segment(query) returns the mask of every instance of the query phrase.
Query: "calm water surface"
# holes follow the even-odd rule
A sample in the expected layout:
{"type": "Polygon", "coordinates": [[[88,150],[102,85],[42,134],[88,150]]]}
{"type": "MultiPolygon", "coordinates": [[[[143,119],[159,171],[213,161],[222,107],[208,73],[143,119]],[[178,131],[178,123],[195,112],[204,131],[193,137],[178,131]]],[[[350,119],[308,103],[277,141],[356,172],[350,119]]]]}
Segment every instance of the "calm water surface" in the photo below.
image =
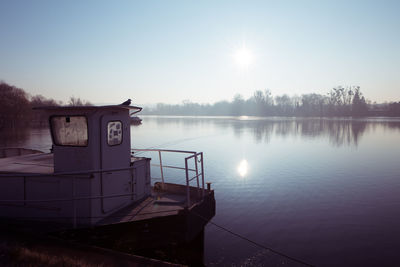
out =
{"type": "MultiPolygon", "coordinates": [[[[137,148],[162,148],[204,151],[206,180],[212,182],[217,202],[217,212],[214,222],[259,243],[317,266],[400,266],[400,151],[400,119],[381,118],[359,119],[314,119],[226,117],[222,118],[160,117],[142,116],[143,125],[132,127],[132,147],[137,148]]],[[[205,265],[272,266],[278,265],[299,266],[294,262],[273,254],[208,224],[205,233],[205,265]]],[[[12,139],[1,139],[0,146],[22,146],[48,151],[51,142],[48,130],[33,130],[12,139]]],[[[185,181],[174,171],[166,171],[167,181],[185,181]]],[[[183,166],[182,158],[172,157],[163,159],[165,164],[177,164],[183,166]]],[[[159,177],[158,169],[153,169],[152,174],[159,177]]]]}

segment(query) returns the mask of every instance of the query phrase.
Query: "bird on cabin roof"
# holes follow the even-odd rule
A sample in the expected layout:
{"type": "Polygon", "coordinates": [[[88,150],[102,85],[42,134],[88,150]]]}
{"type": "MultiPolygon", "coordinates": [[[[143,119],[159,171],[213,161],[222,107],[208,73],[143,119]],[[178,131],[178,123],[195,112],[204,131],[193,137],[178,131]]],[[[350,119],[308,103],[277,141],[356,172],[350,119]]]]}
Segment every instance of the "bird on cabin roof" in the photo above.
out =
{"type": "Polygon", "coordinates": [[[131,103],[131,99],[129,99],[124,102],[119,105],[122,105],[129,106],[131,103]]]}

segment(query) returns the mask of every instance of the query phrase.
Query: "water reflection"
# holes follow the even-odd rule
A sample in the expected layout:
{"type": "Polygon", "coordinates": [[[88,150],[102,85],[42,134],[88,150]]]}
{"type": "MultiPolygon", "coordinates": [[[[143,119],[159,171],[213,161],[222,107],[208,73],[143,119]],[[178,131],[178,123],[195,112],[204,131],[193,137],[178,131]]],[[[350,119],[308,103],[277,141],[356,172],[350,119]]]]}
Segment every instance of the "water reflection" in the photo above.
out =
{"type": "Polygon", "coordinates": [[[0,131],[0,147],[13,147],[18,146],[19,143],[24,140],[28,139],[30,131],[30,129],[28,128],[23,128],[16,130],[4,129],[0,131]]]}
{"type": "Polygon", "coordinates": [[[248,163],[246,159],[243,159],[238,165],[237,170],[239,174],[242,178],[246,177],[246,176],[248,172],[248,163]]]}
{"type": "Polygon", "coordinates": [[[255,142],[260,143],[269,143],[273,136],[285,137],[292,136],[299,136],[303,138],[327,138],[330,144],[336,146],[357,146],[365,133],[370,131],[374,131],[377,127],[381,127],[385,130],[391,130],[400,131],[400,120],[397,118],[363,118],[359,119],[343,118],[289,118],[281,117],[277,118],[239,117],[161,117],[145,116],[145,122],[156,122],[159,126],[175,124],[176,126],[191,127],[197,127],[200,125],[207,127],[215,127],[225,129],[231,128],[237,138],[241,138],[244,132],[251,132],[255,142]]]}
{"type": "MultiPolygon", "coordinates": [[[[173,128],[182,128],[186,130],[194,129],[195,131],[202,130],[219,129],[233,132],[235,137],[241,139],[245,136],[246,138],[253,137],[253,141],[257,143],[270,143],[272,138],[277,137],[283,138],[292,137],[300,137],[304,139],[326,139],[332,146],[358,146],[364,135],[370,132],[381,131],[396,131],[400,133],[400,118],[363,118],[359,119],[337,118],[296,118],[282,117],[268,118],[243,116],[237,117],[195,117],[173,116],[143,116],[144,124],[138,128],[145,126],[151,128],[151,124],[155,124],[157,129],[164,128],[169,131],[173,128]]],[[[51,146],[50,136],[48,132],[48,128],[26,128],[15,131],[0,131],[0,147],[23,147],[48,150],[51,146]]],[[[175,142],[162,143],[162,146],[170,145],[175,143],[193,139],[192,137],[180,136],[175,142]]]]}
{"type": "Polygon", "coordinates": [[[40,128],[31,128],[27,127],[25,128],[20,128],[17,130],[3,129],[0,133],[0,147],[17,147],[34,149],[39,150],[46,152],[50,151],[51,145],[51,140],[50,133],[48,127],[40,128]]]}

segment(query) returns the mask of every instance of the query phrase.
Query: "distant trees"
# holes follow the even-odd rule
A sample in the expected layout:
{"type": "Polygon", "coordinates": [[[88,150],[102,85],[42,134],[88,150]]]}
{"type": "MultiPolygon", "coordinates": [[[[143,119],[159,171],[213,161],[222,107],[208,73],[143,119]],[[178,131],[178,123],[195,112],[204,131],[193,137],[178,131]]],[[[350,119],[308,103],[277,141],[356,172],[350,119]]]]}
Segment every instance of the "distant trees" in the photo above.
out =
{"type": "MultiPolygon", "coordinates": [[[[47,106],[59,106],[63,104],[61,101],[57,101],[53,99],[48,99],[41,95],[29,96],[24,90],[0,81],[0,131],[6,129],[8,130],[20,127],[33,126],[42,126],[47,125],[47,114],[40,110],[34,110],[31,108],[47,106]]],[[[91,105],[90,102],[82,100],[79,98],[71,97],[68,103],[70,105],[91,105]]]]}
{"type": "MultiPolygon", "coordinates": [[[[299,96],[293,96],[283,95],[273,96],[270,90],[256,90],[250,98],[244,99],[242,95],[236,94],[231,101],[220,101],[213,104],[198,104],[187,101],[181,105],[157,104],[156,108],[144,110],[144,113],[149,114],[182,115],[229,115],[238,116],[242,115],[265,116],[301,116],[312,117],[335,116],[368,116],[377,114],[372,111],[373,106],[368,104],[359,86],[352,86],[346,87],[338,86],[330,90],[327,95],[312,93],[299,96]]],[[[398,103],[392,103],[388,105],[380,106],[379,115],[387,116],[400,116],[399,108],[400,102],[398,103]]]]}
{"type": "Polygon", "coordinates": [[[36,95],[31,97],[30,101],[31,109],[32,107],[31,114],[31,118],[30,125],[33,126],[42,127],[47,125],[48,117],[48,116],[43,110],[37,109],[33,109],[35,108],[53,106],[57,106],[62,105],[62,102],[57,102],[56,100],[52,99],[48,99],[41,95],[36,95]]]}
{"type": "Polygon", "coordinates": [[[260,91],[262,90],[258,90],[254,92],[253,97],[249,99],[248,104],[249,102],[249,106],[252,106],[256,108],[252,110],[249,115],[270,116],[274,115],[274,112],[273,107],[274,103],[272,95],[270,91],[268,90],[260,91]]]}
{"type": "MultiPolygon", "coordinates": [[[[400,102],[396,102],[383,104],[368,104],[359,86],[355,86],[345,87],[339,86],[331,89],[326,95],[313,93],[296,96],[281,95],[273,96],[270,90],[256,90],[250,98],[246,99],[241,94],[236,94],[231,101],[220,101],[213,104],[204,104],[194,103],[188,100],[183,101],[182,104],[173,105],[160,103],[154,108],[143,110],[144,114],[172,115],[213,116],[227,116],[231,115],[236,116],[244,115],[261,116],[301,116],[312,117],[335,116],[400,116],[400,102]]],[[[53,99],[49,99],[41,95],[29,96],[24,90],[0,81],[0,130],[7,128],[15,128],[22,125],[33,125],[42,126],[47,125],[47,115],[43,112],[39,110],[32,110],[33,107],[54,106],[64,105],[61,101],[57,101],[53,99]]],[[[66,104],[70,106],[88,106],[93,104],[77,97],[72,96],[66,104]]]]}
{"type": "Polygon", "coordinates": [[[40,95],[34,95],[36,96],[32,96],[30,100],[30,103],[32,107],[52,106],[57,106],[62,105],[62,102],[57,102],[56,100],[52,99],[45,98],[44,96],[40,95]]]}
{"type": "Polygon", "coordinates": [[[366,101],[364,97],[360,91],[360,87],[356,87],[355,90],[352,102],[352,115],[355,116],[364,116],[368,114],[368,107],[366,101]]]}
{"type": "Polygon", "coordinates": [[[350,109],[352,100],[353,92],[351,87],[345,88],[341,86],[334,88],[328,93],[328,94],[330,98],[329,99],[331,105],[334,109],[332,110],[335,114],[340,116],[341,115],[349,114],[350,109]]]}
{"type": "Polygon", "coordinates": [[[7,84],[8,83],[0,82],[0,129],[9,128],[15,129],[18,126],[22,125],[29,119],[30,113],[30,104],[27,95],[24,90],[7,84]]]}
{"type": "Polygon", "coordinates": [[[79,98],[73,96],[69,98],[68,105],[71,106],[93,106],[91,105],[93,104],[88,101],[82,100],[79,98]]]}
{"type": "Polygon", "coordinates": [[[289,97],[288,95],[284,94],[284,95],[275,97],[275,110],[277,114],[281,114],[285,116],[293,116],[296,107],[295,104],[295,100],[289,97]]]}
{"type": "Polygon", "coordinates": [[[327,97],[317,94],[314,93],[310,94],[306,94],[302,95],[300,104],[297,108],[297,113],[301,116],[315,116],[319,117],[328,115],[328,110],[327,112],[328,106],[328,101],[327,97]]]}
{"type": "Polygon", "coordinates": [[[242,114],[245,110],[245,101],[242,95],[238,94],[236,94],[233,99],[231,106],[231,114],[235,116],[238,116],[242,114]]]}
{"type": "Polygon", "coordinates": [[[360,86],[354,86],[345,88],[340,86],[332,89],[329,93],[329,98],[330,110],[329,114],[332,114],[336,116],[364,116],[368,115],[368,107],[365,99],[360,90],[360,86]]]}
{"type": "Polygon", "coordinates": [[[393,102],[388,105],[388,109],[387,116],[400,116],[400,102],[393,102]]]}

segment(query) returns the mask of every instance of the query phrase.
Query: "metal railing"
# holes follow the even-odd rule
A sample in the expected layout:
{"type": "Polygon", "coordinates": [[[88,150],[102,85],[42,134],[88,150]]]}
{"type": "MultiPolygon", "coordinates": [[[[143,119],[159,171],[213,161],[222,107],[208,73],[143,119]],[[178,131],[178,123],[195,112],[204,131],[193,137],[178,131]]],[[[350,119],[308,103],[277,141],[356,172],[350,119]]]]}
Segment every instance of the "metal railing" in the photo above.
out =
{"type": "Polygon", "coordinates": [[[199,177],[201,174],[201,178],[202,186],[201,184],[202,199],[204,196],[204,177],[203,156],[203,152],[200,152],[185,158],[186,177],[187,203],[188,207],[190,207],[190,182],[194,179],[196,179],[197,183],[197,187],[198,191],[200,188],[199,181],[199,177]],[[189,176],[188,161],[193,158],[195,162],[195,169],[196,175],[193,177],[189,178],[189,176]],[[202,163],[201,164],[200,169],[201,167],[201,171],[199,174],[198,167],[198,162],[202,163]],[[200,162],[198,159],[199,155],[200,157],[200,162]]]}
{"type": "Polygon", "coordinates": [[[132,149],[133,154],[136,152],[158,152],[159,164],[150,164],[153,166],[160,168],[161,180],[162,188],[164,188],[165,179],[164,172],[164,168],[167,168],[183,170],[185,171],[186,179],[186,203],[187,207],[191,207],[190,184],[190,182],[196,178],[197,186],[196,186],[198,193],[201,189],[201,197],[204,197],[204,173],[203,156],[203,152],[187,151],[181,150],[159,149],[132,149]],[[185,167],[181,167],[168,165],[163,165],[162,153],[173,153],[192,154],[189,156],[184,158],[185,167]],[[189,162],[193,159],[194,161],[194,169],[189,167],[189,162]],[[191,172],[195,172],[195,176],[191,177],[191,172]],[[201,177],[201,187],[200,184],[199,177],[201,177]],[[199,167],[201,168],[199,172],[199,167]],[[197,165],[200,163],[200,166],[197,165]]]}
{"type": "MultiPolygon", "coordinates": [[[[29,203],[63,202],[72,201],[73,217],[73,227],[76,228],[77,224],[77,205],[76,201],[81,200],[103,199],[130,196],[134,195],[133,191],[126,194],[121,194],[88,196],[76,196],[76,179],[93,179],[95,173],[114,172],[124,171],[128,170],[132,171],[135,167],[131,166],[126,168],[121,168],[101,169],[81,171],[65,172],[41,174],[17,173],[0,173],[0,178],[22,178],[23,182],[23,199],[15,199],[11,200],[5,199],[0,199],[0,204],[15,203],[21,203],[24,207],[29,203]],[[41,178],[44,177],[53,177],[68,178],[72,180],[72,198],[33,199],[27,199],[26,189],[27,179],[30,178],[41,178]]],[[[163,187],[165,182],[164,172],[164,168],[184,170],[186,177],[186,207],[191,207],[190,182],[196,179],[196,187],[198,194],[201,189],[201,197],[204,197],[204,178],[203,153],[199,152],[175,150],[157,149],[134,149],[131,151],[152,152],[157,152],[159,157],[159,164],[150,164],[153,166],[160,166],[162,185],[163,187]],[[184,158],[185,167],[167,165],[163,165],[162,157],[162,153],[175,153],[192,154],[189,156],[184,158]],[[194,160],[194,169],[189,167],[190,160],[194,160]],[[195,175],[191,177],[191,173],[195,172],[195,175]],[[199,177],[201,177],[201,187],[200,182],[199,177]]]]}

